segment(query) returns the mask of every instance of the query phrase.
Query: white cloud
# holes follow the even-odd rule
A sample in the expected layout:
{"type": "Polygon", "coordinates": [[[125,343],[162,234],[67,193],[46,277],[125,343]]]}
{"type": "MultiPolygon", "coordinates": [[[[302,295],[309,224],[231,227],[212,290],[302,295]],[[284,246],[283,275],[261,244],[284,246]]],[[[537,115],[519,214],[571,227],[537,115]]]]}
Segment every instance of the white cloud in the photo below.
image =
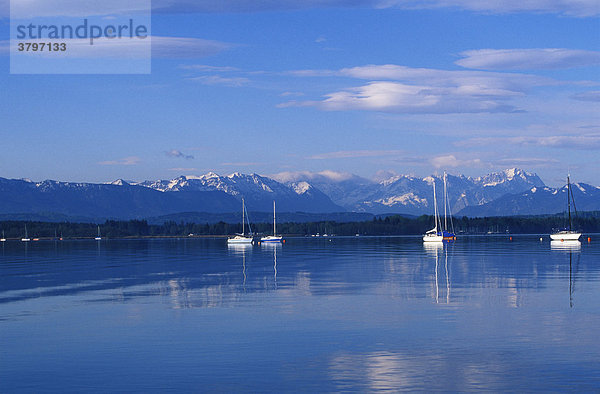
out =
{"type": "Polygon", "coordinates": [[[366,110],[399,113],[468,113],[491,112],[515,112],[516,108],[499,101],[507,95],[493,97],[492,93],[485,91],[484,87],[477,87],[463,86],[448,88],[444,88],[432,86],[416,86],[393,82],[374,82],[363,86],[327,94],[326,99],[317,105],[321,108],[327,110],[366,110]]]}
{"type": "Polygon", "coordinates": [[[304,96],[304,93],[300,92],[287,91],[280,94],[281,97],[292,97],[294,96],[299,97],[304,96]]]}
{"type": "Polygon", "coordinates": [[[276,174],[270,175],[271,178],[283,183],[287,183],[308,180],[318,180],[324,178],[336,182],[341,182],[349,180],[359,178],[355,175],[347,172],[340,172],[329,170],[326,170],[318,172],[302,171],[287,172],[283,172],[276,174]]]}
{"type": "Polygon", "coordinates": [[[201,76],[189,78],[190,80],[198,82],[205,85],[219,85],[233,87],[238,87],[247,85],[251,81],[247,78],[243,77],[224,77],[217,75],[209,75],[207,76],[201,76]]]}
{"type": "Polygon", "coordinates": [[[104,165],[126,165],[126,166],[139,164],[141,161],[140,157],[135,156],[132,156],[117,160],[105,161],[100,162],[97,164],[104,165]]]}
{"type": "Polygon", "coordinates": [[[485,164],[479,159],[458,159],[454,154],[449,154],[435,157],[430,159],[430,163],[436,168],[459,167],[480,167],[485,164]]]}
{"type": "Polygon", "coordinates": [[[219,41],[196,38],[179,37],[152,36],[152,56],[164,58],[194,58],[211,56],[223,51],[230,49],[236,45],[219,41]]]}
{"type": "Polygon", "coordinates": [[[599,65],[600,63],[600,52],[594,51],[553,48],[548,48],[544,49],[484,49],[465,51],[459,54],[464,57],[454,63],[466,68],[490,70],[519,70],[542,69],[559,69],[599,65]]]}
{"type": "Polygon", "coordinates": [[[176,168],[170,168],[169,171],[182,172],[196,172],[199,170],[196,168],[183,168],[180,167],[176,168]]]}
{"type": "Polygon", "coordinates": [[[223,166],[232,166],[236,167],[243,166],[253,166],[261,164],[262,163],[256,162],[225,162],[220,164],[223,166]]]}
{"type": "Polygon", "coordinates": [[[500,166],[505,168],[522,167],[528,167],[545,168],[553,166],[556,164],[560,163],[560,161],[556,159],[542,158],[536,158],[530,157],[528,158],[507,158],[496,160],[494,162],[495,166],[500,166]]]}
{"type": "Polygon", "coordinates": [[[180,65],[179,68],[189,70],[191,70],[203,72],[233,72],[240,71],[239,69],[235,67],[225,66],[221,66],[199,65],[180,65]]]}
{"type": "Polygon", "coordinates": [[[369,80],[392,80],[413,83],[425,83],[432,85],[452,87],[453,86],[462,86],[468,89],[495,95],[514,95],[514,92],[519,92],[532,87],[556,84],[554,80],[527,74],[513,73],[504,73],[481,71],[453,71],[425,68],[414,68],[391,64],[384,65],[370,65],[341,69],[337,75],[369,80]]]}
{"type": "Polygon", "coordinates": [[[351,158],[372,157],[398,155],[403,153],[403,151],[397,150],[357,150],[353,151],[338,151],[319,154],[308,157],[310,159],[322,160],[323,159],[336,159],[351,158]]]}
{"type": "Polygon", "coordinates": [[[192,155],[187,155],[178,150],[173,149],[166,152],[164,153],[169,157],[179,158],[190,159],[194,159],[194,156],[192,155]]]}
{"type": "Polygon", "coordinates": [[[319,77],[332,76],[372,80],[364,86],[352,87],[326,94],[324,99],[317,101],[292,101],[280,104],[280,107],[299,106],[313,106],[326,110],[364,110],[406,114],[429,113],[474,113],[515,112],[521,111],[509,100],[525,96],[528,91],[535,87],[557,85],[561,83],[548,78],[525,74],[478,71],[452,71],[422,68],[413,68],[390,64],[385,65],[371,65],[342,69],[338,71],[326,70],[297,70],[289,73],[298,77],[319,77]]]}
{"type": "Polygon", "coordinates": [[[584,92],[575,94],[571,96],[571,98],[577,100],[581,101],[600,102],[600,91],[587,91],[589,92],[584,92]]]}
{"type": "Polygon", "coordinates": [[[548,147],[565,149],[588,150],[595,150],[600,149],[600,133],[588,133],[590,134],[572,135],[527,136],[503,137],[491,137],[473,138],[458,142],[456,145],[465,147],[482,146],[493,146],[508,145],[529,146],[548,147]]]}

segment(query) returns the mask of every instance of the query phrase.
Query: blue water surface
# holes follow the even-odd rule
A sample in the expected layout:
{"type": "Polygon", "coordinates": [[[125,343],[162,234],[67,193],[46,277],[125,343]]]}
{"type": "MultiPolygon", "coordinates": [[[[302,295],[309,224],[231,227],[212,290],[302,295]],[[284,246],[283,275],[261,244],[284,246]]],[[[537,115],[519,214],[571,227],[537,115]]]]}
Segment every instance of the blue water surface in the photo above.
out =
{"type": "Polygon", "coordinates": [[[537,236],[460,237],[455,243],[429,246],[416,237],[289,238],[284,245],[228,246],[223,239],[144,239],[134,240],[7,242],[0,245],[0,392],[196,392],[200,391],[253,392],[307,392],[403,390],[436,391],[600,391],[600,235],[579,245],[551,244],[547,236],[541,242],[537,236]]]}

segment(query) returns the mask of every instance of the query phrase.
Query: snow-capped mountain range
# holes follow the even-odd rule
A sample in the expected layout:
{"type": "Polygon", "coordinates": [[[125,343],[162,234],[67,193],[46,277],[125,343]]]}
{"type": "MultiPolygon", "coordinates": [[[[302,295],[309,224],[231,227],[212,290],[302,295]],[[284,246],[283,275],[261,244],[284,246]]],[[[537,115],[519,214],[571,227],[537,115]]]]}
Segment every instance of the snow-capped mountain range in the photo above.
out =
{"type": "MultiPolygon", "coordinates": [[[[336,205],[322,192],[306,182],[301,181],[284,184],[273,179],[255,174],[246,175],[237,172],[226,176],[220,176],[212,172],[199,176],[183,176],[170,180],[146,181],[132,184],[163,192],[221,192],[238,199],[244,198],[248,208],[257,211],[272,211],[272,201],[276,200],[280,211],[327,212],[344,211],[341,207],[336,205]]],[[[238,203],[235,209],[241,210],[238,203]]]]}
{"type": "MultiPolygon", "coordinates": [[[[380,214],[393,212],[417,215],[433,212],[433,197],[432,182],[436,182],[439,207],[443,207],[443,176],[430,176],[422,178],[404,175],[398,175],[376,182],[352,175],[334,177],[328,172],[315,174],[303,172],[297,173],[285,173],[277,175],[274,178],[287,183],[302,181],[310,183],[315,187],[322,190],[337,204],[350,211],[380,214]]],[[[515,168],[477,178],[447,175],[447,187],[450,212],[458,213],[467,207],[483,205],[505,195],[524,192],[534,187],[545,187],[544,182],[536,175],[515,168]]]]}
{"type": "MultiPolygon", "coordinates": [[[[276,199],[279,212],[302,212],[319,213],[344,212],[366,212],[376,214],[400,213],[414,215],[433,213],[433,181],[437,186],[438,207],[443,211],[443,181],[441,176],[416,177],[405,175],[395,175],[379,181],[370,180],[350,174],[325,171],[320,173],[302,172],[288,172],[269,176],[235,173],[223,176],[211,172],[200,176],[182,176],[169,180],[130,182],[121,179],[105,184],[59,182],[48,180],[41,182],[0,178],[0,214],[48,213],[99,218],[141,218],[185,212],[199,212],[220,213],[237,212],[241,209],[240,200],[244,198],[249,211],[269,212],[272,208],[272,201],[276,199]]],[[[514,168],[476,178],[459,175],[447,175],[449,208],[453,214],[474,216],[557,213],[565,209],[565,188],[548,188],[537,175],[514,168]]],[[[573,189],[578,210],[600,210],[600,187],[575,182],[573,189]]]]}

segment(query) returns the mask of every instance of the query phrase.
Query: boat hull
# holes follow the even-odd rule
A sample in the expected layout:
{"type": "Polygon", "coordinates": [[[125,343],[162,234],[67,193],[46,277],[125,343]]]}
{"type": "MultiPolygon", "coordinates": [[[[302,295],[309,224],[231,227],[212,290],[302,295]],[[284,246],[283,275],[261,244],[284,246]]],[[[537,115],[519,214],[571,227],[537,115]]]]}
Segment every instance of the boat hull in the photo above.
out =
{"type": "Polygon", "coordinates": [[[561,232],[563,231],[549,235],[552,240],[565,241],[577,241],[581,237],[581,233],[573,232],[567,231],[569,232],[561,232]]]}
{"type": "Polygon", "coordinates": [[[237,237],[229,238],[227,241],[228,244],[252,244],[253,240],[251,237],[247,237],[235,236],[237,237]]]}
{"type": "Polygon", "coordinates": [[[268,237],[264,237],[259,240],[263,243],[281,243],[283,238],[280,236],[266,236],[268,237]]]}
{"type": "Polygon", "coordinates": [[[447,241],[456,240],[456,236],[454,233],[447,231],[442,231],[442,233],[443,239],[447,241]]]}
{"type": "Polygon", "coordinates": [[[442,235],[424,235],[423,238],[423,242],[443,242],[444,238],[442,235]]]}

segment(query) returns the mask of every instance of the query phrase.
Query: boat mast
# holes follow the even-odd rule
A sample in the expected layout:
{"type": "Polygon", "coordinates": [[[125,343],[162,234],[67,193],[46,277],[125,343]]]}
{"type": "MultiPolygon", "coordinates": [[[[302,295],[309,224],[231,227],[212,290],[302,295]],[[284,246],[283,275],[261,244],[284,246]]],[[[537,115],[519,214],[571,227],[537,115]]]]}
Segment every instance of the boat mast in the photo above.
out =
{"type": "Polygon", "coordinates": [[[273,200],[273,229],[274,227],[273,235],[276,236],[276,223],[275,206],[275,200],[273,200]]]}
{"type": "Polygon", "coordinates": [[[244,200],[242,197],[242,235],[245,235],[244,223],[245,219],[245,207],[244,200]]]}
{"type": "Polygon", "coordinates": [[[446,176],[446,172],[444,172],[443,182],[444,186],[444,231],[447,231],[447,209],[446,211],[447,205],[447,195],[446,176]]]}
{"type": "Polygon", "coordinates": [[[434,217],[435,225],[434,229],[436,232],[437,234],[438,219],[437,204],[436,193],[435,182],[435,178],[433,178],[433,182],[434,200],[434,217]]]}
{"type": "Polygon", "coordinates": [[[570,206],[571,199],[570,192],[570,177],[568,174],[567,181],[567,191],[568,209],[569,228],[569,231],[573,230],[572,229],[572,224],[570,206]]]}
{"type": "Polygon", "coordinates": [[[25,225],[25,238],[28,238],[28,236],[26,224],[25,225]]]}

